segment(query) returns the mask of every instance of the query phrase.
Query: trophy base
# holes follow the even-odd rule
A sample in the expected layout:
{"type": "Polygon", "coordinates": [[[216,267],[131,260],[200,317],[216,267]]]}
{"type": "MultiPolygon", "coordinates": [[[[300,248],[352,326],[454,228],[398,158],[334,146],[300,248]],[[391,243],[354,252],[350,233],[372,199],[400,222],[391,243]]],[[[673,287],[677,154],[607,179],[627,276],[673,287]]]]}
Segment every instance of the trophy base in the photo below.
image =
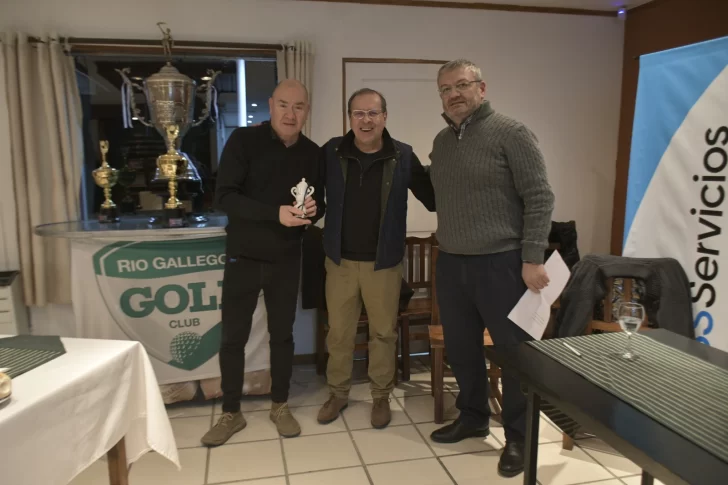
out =
{"type": "Polygon", "coordinates": [[[177,228],[188,227],[189,225],[184,208],[177,208],[171,209],[165,208],[161,220],[163,227],[168,228],[177,228]]]}
{"type": "Polygon", "coordinates": [[[98,216],[98,221],[101,223],[116,223],[120,222],[119,212],[117,207],[105,208],[101,207],[99,211],[98,216]]]}

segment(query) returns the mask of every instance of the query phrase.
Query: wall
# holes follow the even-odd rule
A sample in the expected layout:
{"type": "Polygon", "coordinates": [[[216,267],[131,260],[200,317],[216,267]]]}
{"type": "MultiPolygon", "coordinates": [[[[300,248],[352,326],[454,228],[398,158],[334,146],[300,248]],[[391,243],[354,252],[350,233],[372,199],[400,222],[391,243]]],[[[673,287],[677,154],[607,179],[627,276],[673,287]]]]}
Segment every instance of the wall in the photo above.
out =
{"type": "Polygon", "coordinates": [[[623,64],[622,97],[615,185],[611,249],[612,254],[621,254],[623,237],[627,183],[639,69],[639,60],[634,58],[642,55],[692,44],[728,35],[728,0],[654,0],[653,2],[628,11],[626,19],[623,64]]]}
{"type": "MultiPolygon", "coordinates": [[[[155,22],[166,21],[176,39],[214,41],[279,43],[299,39],[312,41],[316,52],[313,80],[312,138],[319,144],[341,133],[341,57],[385,57],[428,59],[470,58],[482,67],[494,108],[526,123],[538,136],[547,161],[549,176],[556,195],[555,220],[576,220],[581,253],[608,252],[609,246],[619,106],[624,23],[615,17],[599,17],[473,10],[381,6],[281,0],[159,0],[152,2],[141,0],[86,2],[82,0],[8,0],[0,18],[0,30],[22,30],[32,34],[51,32],[66,36],[158,39],[160,33],[155,22]]],[[[297,343],[297,354],[312,350],[313,342],[297,343]]],[[[437,96],[434,78],[431,96],[437,96]]],[[[427,152],[419,155],[427,163],[427,152]]]]}

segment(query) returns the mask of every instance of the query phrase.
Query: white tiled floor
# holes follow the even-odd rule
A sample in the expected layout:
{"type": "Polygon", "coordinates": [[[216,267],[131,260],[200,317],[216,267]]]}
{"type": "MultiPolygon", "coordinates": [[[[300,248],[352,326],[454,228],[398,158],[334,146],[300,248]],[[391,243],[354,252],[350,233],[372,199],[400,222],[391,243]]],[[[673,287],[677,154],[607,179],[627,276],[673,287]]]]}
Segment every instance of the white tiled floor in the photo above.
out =
{"type": "MultiPolygon", "coordinates": [[[[399,385],[393,394],[391,402],[393,417],[391,424],[383,430],[374,430],[369,423],[371,405],[368,384],[360,379],[352,388],[350,405],[343,413],[343,418],[324,426],[315,422],[319,406],[329,397],[324,378],[316,375],[312,367],[295,367],[289,404],[302,427],[302,436],[291,439],[281,439],[268,417],[269,398],[244,399],[242,407],[249,425],[222,447],[210,449],[203,447],[199,440],[220,413],[220,404],[209,403],[170,406],[168,410],[179,449],[183,470],[179,472],[166,460],[155,454],[147,454],[132,466],[130,480],[132,485],[418,485],[495,485],[503,483],[521,484],[523,475],[508,480],[497,476],[496,467],[505,438],[502,427],[495,421],[491,422],[491,436],[484,440],[475,438],[455,444],[438,444],[429,440],[430,433],[438,427],[433,421],[433,399],[430,393],[429,368],[418,362],[410,381],[399,385]]],[[[561,448],[561,434],[547,419],[541,419],[538,479],[541,485],[638,485],[640,469],[598,439],[580,439],[572,452],[561,448]]],[[[108,485],[106,461],[100,460],[78,477],[71,485],[108,485]]],[[[446,420],[458,417],[455,405],[456,383],[448,380],[446,399],[446,420]]]]}

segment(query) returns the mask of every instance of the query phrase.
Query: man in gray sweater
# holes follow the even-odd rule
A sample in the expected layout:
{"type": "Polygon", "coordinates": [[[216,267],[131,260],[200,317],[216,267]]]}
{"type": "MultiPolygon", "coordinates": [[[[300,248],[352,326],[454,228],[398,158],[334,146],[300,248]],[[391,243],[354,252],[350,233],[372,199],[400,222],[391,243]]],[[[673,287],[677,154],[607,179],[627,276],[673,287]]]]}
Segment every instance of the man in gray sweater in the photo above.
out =
{"type": "MultiPolygon", "coordinates": [[[[478,67],[466,60],[456,60],[443,65],[438,74],[438,87],[448,125],[436,137],[433,144],[430,173],[434,187],[437,207],[439,254],[436,272],[436,288],[448,358],[460,389],[456,404],[461,414],[456,421],[431,433],[432,441],[452,443],[473,436],[484,437],[489,434],[488,384],[483,351],[483,333],[486,326],[496,346],[514,344],[530,339],[529,335],[506,317],[527,289],[540,292],[549,282],[543,263],[551,225],[554,197],[547,179],[545,163],[533,133],[521,123],[494,111],[485,97],[486,86],[478,67]]],[[[505,369],[503,379],[503,414],[506,442],[498,467],[500,474],[509,478],[523,471],[526,401],[517,378],[505,369]]]]}

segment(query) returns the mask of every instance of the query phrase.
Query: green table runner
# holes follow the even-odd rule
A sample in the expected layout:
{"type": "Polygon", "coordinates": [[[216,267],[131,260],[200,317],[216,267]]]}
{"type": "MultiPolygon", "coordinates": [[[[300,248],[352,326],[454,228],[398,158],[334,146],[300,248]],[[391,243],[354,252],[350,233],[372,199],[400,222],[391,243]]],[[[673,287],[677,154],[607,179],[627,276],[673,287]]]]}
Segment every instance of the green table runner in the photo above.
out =
{"type": "Polygon", "coordinates": [[[24,335],[5,338],[0,338],[0,368],[10,368],[5,372],[10,378],[15,378],[62,355],[66,352],[59,336],[28,336],[24,335]]]}
{"type": "MultiPolygon", "coordinates": [[[[638,354],[638,360],[630,362],[613,356],[623,352],[627,339],[627,334],[620,332],[527,342],[533,347],[634,407],[719,458],[728,462],[728,371],[657,341],[643,334],[634,335],[632,339],[632,350],[638,354]],[[567,347],[565,341],[583,355],[578,356],[567,347]]],[[[617,423],[620,417],[614,416],[617,423]]]]}

